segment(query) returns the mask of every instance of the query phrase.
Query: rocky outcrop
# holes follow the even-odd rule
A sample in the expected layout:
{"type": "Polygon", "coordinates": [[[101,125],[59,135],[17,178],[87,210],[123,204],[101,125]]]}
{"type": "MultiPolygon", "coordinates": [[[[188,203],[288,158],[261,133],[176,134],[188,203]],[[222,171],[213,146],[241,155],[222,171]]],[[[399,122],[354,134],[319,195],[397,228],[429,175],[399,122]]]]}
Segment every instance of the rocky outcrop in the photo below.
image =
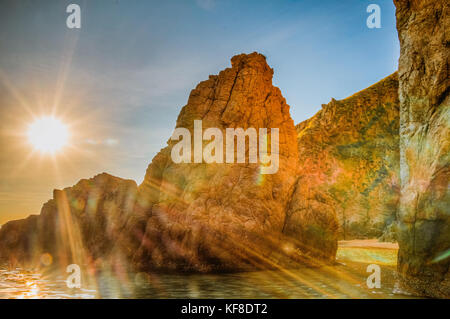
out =
{"type": "Polygon", "coordinates": [[[400,99],[400,142],[401,160],[400,164],[401,184],[401,193],[398,234],[399,246],[398,269],[402,281],[405,286],[419,293],[437,297],[450,297],[450,189],[449,185],[450,175],[450,135],[449,131],[450,115],[449,80],[450,28],[450,5],[448,1],[430,0],[395,0],[397,22],[401,51],[399,63],[400,99]]]}
{"type": "Polygon", "coordinates": [[[40,215],[34,215],[22,220],[11,221],[2,226],[0,230],[0,259],[12,264],[22,264],[34,266],[44,263],[47,267],[51,262],[66,265],[73,263],[86,264],[104,258],[110,258],[120,252],[117,241],[134,206],[137,189],[136,182],[129,180],[124,180],[104,173],[87,180],[82,180],[72,187],[54,191],[53,198],[43,205],[40,215]]]}
{"type": "MultiPolygon", "coordinates": [[[[175,127],[188,129],[191,144],[195,143],[194,121],[201,120],[200,144],[206,149],[210,141],[202,141],[202,133],[213,127],[227,138],[226,129],[267,129],[268,152],[277,152],[279,160],[275,174],[262,174],[266,165],[259,161],[250,164],[249,138],[245,140],[246,152],[242,163],[206,163],[202,158],[196,162],[193,151],[189,163],[177,163],[171,158],[176,141],[168,140],[168,146],[159,152],[148,167],[144,181],[137,190],[135,183],[103,174],[54,194],[54,199],[45,204],[40,215],[6,224],[0,232],[1,253],[13,260],[33,261],[46,253],[63,262],[115,258],[123,258],[132,265],[145,270],[202,271],[229,271],[284,267],[295,267],[298,263],[317,264],[334,261],[339,229],[341,238],[380,236],[394,219],[398,197],[398,115],[397,74],[393,75],[343,101],[333,100],[312,118],[295,127],[289,113],[289,108],[279,89],[272,85],[273,70],[268,66],[264,56],[254,53],[232,57],[232,66],[202,82],[191,93],[187,104],[181,111],[175,127]],[[272,145],[271,128],[278,129],[278,144],[272,145]]],[[[226,147],[224,142],[221,151],[226,155],[226,147]]]]}
{"type": "Polygon", "coordinates": [[[339,238],[344,239],[381,237],[392,240],[387,235],[395,225],[396,214],[399,195],[399,109],[397,72],[375,84],[343,100],[333,100],[322,108],[315,116],[297,125],[300,166],[295,191],[290,206],[285,230],[303,234],[306,240],[315,238],[319,234],[328,234],[330,248],[336,241],[334,229],[329,228],[330,222],[336,214],[339,225],[339,238]],[[303,221],[319,218],[328,217],[323,224],[319,221],[310,229],[304,229],[305,225],[311,228],[312,224],[303,221]]]}
{"type": "MultiPolygon", "coordinates": [[[[286,221],[286,209],[293,191],[298,167],[298,151],[296,145],[296,131],[289,113],[289,108],[279,89],[272,85],[273,70],[267,65],[265,57],[256,53],[239,55],[232,58],[232,66],[202,82],[191,92],[187,105],[183,107],[177,121],[176,128],[188,128],[193,137],[194,120],[202,120],[203,129],[217,128],[225,134],[226,128],[256,128],[279,129],[279,170],[274,174],[261,175],[261,163],[249,163],[248,145],[245,163],[174,163],[170,157],[174,143],[169,141],[168,146],[159,153],[148,167],[144,182],[140,187],[138,211],[141,217],[135,221],[141,226],[130,225],[130,229],[140,228],[141,237],[136,239],[137,251],[132,258],[144,267],[192,271],[211,271],[244,270],[263,268],[274,268],[298,261],[333,260],[336,252],[336,242],[333,249],[317,251],[314,246],[321,247],[318,242],[311,245],[295,231],[284,232],[286,221]]],[[[267,139],[270,146],[271,135],[267,139]]],[[[318,212],[318,219],[323,214],[318,212]]]]}
{"type": "Polygon", "coordinates": [[[334,214],[317,210],[309,219],[291,219],[287,227],[287,212],[297,179],[299,163],[296,130],[289,113],[289,108],[279,89],[272,85],[273,70],[267,65],[265,57],[257,53],[237,55],[231,59],[232,66],[202,82],[191,92],[188,102],[181,111],[176,124],[177,129],[187,129],[190,142],[196,143],[195,121],[201,120],[200,144],[206,150],[211,141],[201,139],[207,128],[214,128],[226,138],[221,146],[210,152],[213,157],[223,152],[225,157],[228,142],[227,129],[256,130],[259,152],[265,146],[270,154],[278,159],[278,163],[264,163],[258,151],[256,162],[251,161],[250,138],[245,139],[245,155],[243,160],[234,159],[230,161],[206,163],[204,159],[196,160],[195,147],[189,163],[173,161],[172,152],[177,142],[169,139],[168,146],[159,152],[148,167],[144,181],[137,190],[135,183],[103,174],[62,191],[55,191],[54,199],[45,204],[40,215],[6,224],[0,231],[0,242],[3,256],[11,260],[36,262],[36,259],[48,254],[65,264],[79,260],[83,263],[109,259],[124,260],[135,268],[146,270],[216,272],[287,267],[296,267],[298,263],[316,265],[334,261],[336,250],[336,222],[334,214]],[[299,229],[312,229],[318,224],[328,232],[310,238],[300,233],[299,229]],[[267,169],[272,165],[277,167],[267,175],[267,169]],[[278,140],[272,138],[276,133],[271,129],[277,129],[278,140]]]}
{"type": "MultiPolygon", "coordinates": [[[[311,119],[299,124],[296,130],[289,114],[289,108],[279,89],[272,85],[273,72],[262,55],[255,53],[233,57],[231,67],[200,83],[191,93],[188,102],[179,115],[176,128],[185,128],[194,136],[194,121],[201,120],[203,130],[216,127],[225,137],[227,128],[279,129],[279,166],[274,174],[261,174],[267,165],[260,162],[249,163],[250,150],[246,148],[245,161],[240,163],[175,163],[170,156],[176,144],[173,140],[157,154],[148,168],[142,185],[103,174],[80,182],[73,187],[54,192],[54,198],[44,205],[40,215],[5,224],[0,230],[0,259],[11,263],[50,264],[52,260],[64,264],[112,259],[115,264],[123,260],[139,268],[151,270],[204,271],[244,270],[295,266],[299,263],[318,264],[335,260],[337,238],[386,236],[394,230],[399,243],[398,268],[401,284],[417,293],[438,297],[450,297],[450,161],[449,34],[450,18],[448,1],[430,0],[394,0],[401,50],[398,75],[394,74],[371,87],[341,101],[333,100],[311,119]]],[[[267,140],[269,151],[274,149],[270,133],[267,140]]],[[[206,149],[208,144],[200,138],[200,142],[206,149]]]]}

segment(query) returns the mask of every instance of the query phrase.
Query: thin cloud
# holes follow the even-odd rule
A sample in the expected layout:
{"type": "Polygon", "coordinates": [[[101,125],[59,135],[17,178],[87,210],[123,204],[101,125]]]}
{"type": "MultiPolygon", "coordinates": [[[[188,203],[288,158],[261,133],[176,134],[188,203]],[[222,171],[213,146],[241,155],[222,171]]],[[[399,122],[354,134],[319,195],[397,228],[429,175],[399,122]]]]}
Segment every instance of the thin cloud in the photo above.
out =
{"type": "Polygon", "coordinates": [[[85,142],[86,143],[90,145],[102,145],[111,146],[109,147],[115,146],[119,144],[119,140],[112,138],[108,138],[104,140],[86,139],[85,142]]]}
{"type": "Polygon", "coordinates": [[[216,3],[215,0],[196,0],[196,4],[201,8],[205,10],[211,10],[215,7],[216,3]]]}

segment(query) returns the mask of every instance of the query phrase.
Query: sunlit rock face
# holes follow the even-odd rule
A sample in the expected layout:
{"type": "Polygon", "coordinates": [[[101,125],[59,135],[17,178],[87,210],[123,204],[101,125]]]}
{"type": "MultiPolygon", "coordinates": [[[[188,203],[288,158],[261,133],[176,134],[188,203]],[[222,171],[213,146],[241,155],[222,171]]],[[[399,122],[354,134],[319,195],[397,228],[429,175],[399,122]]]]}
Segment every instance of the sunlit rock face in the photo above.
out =
{"type": "Polygon", "coordinates": [[[398,268],[403,284],[417,292],[437,297],[450,297],[450,193],[449,189],[450,171],[450,136],[449,132],[450,114],[449,83],[450,5],[448,1],[432,0],[417,1],[405,0],[396,0],[397,27],[399,35],[401,51],[399,63],[400,98],[401,106],[400,116],[401,186],[401,196],[399,212],[399,247],[398,268]]]}
{"type": "MultiPolygon", "coordinates": [[[[311,258],[311,250],[294,231],[289,238],[283,234],[286,222],[286,210],[293,192],[299,160],[296,139],[296,131],[289,112],[289,108],[279,89],[272,85],[273,70],[267,65],[265,57],[257,53],[237,55],[231,59],[232,66],[200,83],[191,92],[187,105],[181,110],[176,127],[188,128],[193,136],[194,120],[202,120],[203,128],[216,127],[225,132],[225,128],[256,128],[279,129],[279,170],[274,174],[262,175],[260,163],[248,163],[248,154],[246,154],[246,163],[189,163],[175,164],[170,157],[174,144],[173,140],[156,156],[148,167],[145,179],[139,190],[139,203],[134,223],[129,224],[130,230],[139,236],[135,240],[137,252],[131,257],[139,266],[154,269],[168,269],[188,271],[219,271],[275,268],[311,258]]],[[[322,254],[323,259],[334,259],[335,249],[322,254]]]]}
{"type": "Polygon", "coordinates": [[[169,140],[167,147],[160,151],[149,166],[143,183],[138,189],[134,182],[120,179],[106,174],[101,174],[89,180],[81,180],[77,185],[54,193],[54,198],[44,205],[40,215],[8,223],[0,231],[0,257],[12,263],[49,264],[49,258],[61,265],[74,263],[95,265],[102,262],[115,265],[122,263],[137,269],[172,271],[232,271],[286,267],[295,267],[300,264],[317,265],[334,261],[336,250],[336,216],[326,211],[315,211],[313,216],[287,220],[287,215],[298,178],[299,160],[296,129],[289,113],[289,108],[279,89],[272,85],[273,70],[267,65],[265,57],[257,53],[237,55],[231,59],[232,66],[202,82],[191,92],[187,105],[181,110],[176,127],[188,129],[194,137],[194,120],[201,120],[203,129],[216,128],[225,134],[227,128],[268,129],[267,143],[269,154],[273,151],[271,128],[278,129],[278,168],[274,174],[262,174],[263,163],[249,163],[248,145],[243,163],[199,163],[175,164],[170,153],[176,142],[169,140]],[[319,222],[328,231],[310,238],[300,233],[300,229],[313,229],[319,222]]]}
{"type": "MultiPolygon", "coordinates": [[[[253,53],[234,56],[231,61],[232,66],[202,82],[191,93],[187,104],[181,111],[175,127],[189,129],[194,144],[194,120],[201,120],[203,132],[208,128],[218,128],[226,138],[226,128],[279,129],[278,168],[275,174],[262,174],[262,163],[249,163],[248,145],[244,163],[194,163],[175,163],[171,155],[173,148],[178,141],[168,140],[168,146],[159,152],[148,167],[144,181],[138,188],[134,182],[102,174],[61,191],[55,191],[54,198],[45,204],[40,215],[6,224],[0,231],[1,254],[11,261],[29,261],[35,264],[48,259],[47,253],[64,265],[74,262],[95,264],[99,262],[120,263],[145,270],[212,272],[295,267],[300,264],[317,265],[334,261],[339,237],[348,239],[379,236],[390,229],[395,216],[398,199],[398,83],[396,73],[343,101],[333,100],[312,118],[295,127],[289,113],[289,108],[279,89],[272,85],[273,70],[268,66],[264,56],[253,53]]],[[[269,154],[272,150],[270,133],[268,137],[269,154]]],[[[210,141],[202,141],[204,148],[210,141]]]]}
{"type": "Polygon", "coordinates": [[[315,242],[316,236],[329,238],[326,250],[334,249],[336,232],[332,220],[335,215],[338,219],[340,239],[366,238],[382,237],[386,240],[393,240],[392,231],[395,227],[395,219],[399,196],[399,109],[397,72],[374,85],[343,100],[333,100],[322,108],[315,116],[297,125],[300,167],[293,197],[290,204],[286,226],[286,231],[301,234],[305,241],[315,242]],[[315,219],[315,223],[306,221],[315,219]]]}
{"type": "Polygon", "coordinates": [[[0,230],[0,258],[13,265],[18,264],[36,266],[46,266],[59,264],[64,265],[75,263],[82,265],[93,263],[104,258],[120,258],[122,248],[117,241],[134,206],[137,190],[136,182],[129,180],[124,180],[104,173],[87,180],[82,180],[72,187],[54,191],[53,199],[44,204],[40,215],[34,215],[22,220],[7,222],[0,230]]]}

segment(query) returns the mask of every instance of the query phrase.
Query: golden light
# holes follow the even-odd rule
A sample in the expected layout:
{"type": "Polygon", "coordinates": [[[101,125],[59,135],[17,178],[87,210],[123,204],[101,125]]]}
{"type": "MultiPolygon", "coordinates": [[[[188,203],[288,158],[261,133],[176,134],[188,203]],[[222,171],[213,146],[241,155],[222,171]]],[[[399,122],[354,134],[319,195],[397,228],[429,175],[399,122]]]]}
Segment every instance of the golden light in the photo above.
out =
{"type": "Polygon", "coordinates": [[[69,132],[67,126],[57,118],[50,116],[46,116],[37,119],[30,125],[27,133],[28,139],[32,146],[37,150],[44,153],[54,153],[61,150],[67,143],[69,136],[69,132]]]}

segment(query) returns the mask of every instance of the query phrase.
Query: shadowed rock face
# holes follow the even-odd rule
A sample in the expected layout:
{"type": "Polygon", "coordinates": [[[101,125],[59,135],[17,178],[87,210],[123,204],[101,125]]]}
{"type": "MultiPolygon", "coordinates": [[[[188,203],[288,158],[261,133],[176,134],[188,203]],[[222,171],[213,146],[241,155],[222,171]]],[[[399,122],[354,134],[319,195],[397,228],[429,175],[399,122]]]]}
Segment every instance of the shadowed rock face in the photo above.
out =
{"type": "Polygon", "coordinates": [[[450,190],[449,186],[450,174],[450,136],[449,132],[450,114],[449,82],[450,26],[449,1],[431,0],[396,0],[397,27],[399,35],[401,51],[399,63],[400,99],[401,104],[400,119],[400,151],[401,197],[399,211],[399,247],[398,268],[403,284],[417,292],[437,297],[450,297],[450,190]]]}
{"type": "MultiPolygon", "coordinates": [[[[279,129],[279,168],[276,174],[262,176],[260,164],[249,164],[246,155],[246,163],[224,164],[175,164],[171,158],[172,142],[156,156],[148,167],[145,179],[139,190],[139,210],[144,217],[137,221],[142,229],[142,238],[138,238],[137,252],[133,257],[139,264],[153,268],[208,271],[221,270],[243,270],[263,268],[275,268],[280,265],[304,259],[312,251],[298,235],[292,231],[289,238],[283,234],[286,217],[286,208],[293,191],[298,163],[295,127],[289,113],[289,108],[279,89],[272,85],[273,70],[267,65],[265,57],[256,53],[239,55],[232,58],[232,66],[202,82],[191,92],[187,105],[183,107],[177,121],[177,127],[187,128],[192,132],[194,120],[202,120],[204,129],[211,127],[219,128],[225,134],[225,128],[256,128],[279,129]],[[149,217],[144,228],[142,222],[149,217]]],[[[327,260],[334,259],[336,246],[317,257],[327,260]]],[[[131,229],[135,229],[136,225],[130,224],[131,229]]]]}
{"type": "Polygon", "coordinates": [[[73,263],[86,264],[102,258],[112,256],[112,252],[117,252],[116,240],[122,231],[129,214],[133,208],[137,191],[137,186],[135,182],[130,180],[124,180],[104,173],[87,180],[82,180],[72,187],[61,190],[55,190],[53,199],[44,204],[40,215],[32,215],[26,219],[8,222],[0,230],[0,258],[14,265],[16,263],[34,266],[41,265],[43,254],[49,254],[55,264],[67,265],[73,263]]]}
{"type": "Polygon", "coordinates": [[[286,230],[303,234],[306,240],[312,240],[318,234],[329,233],[331,247],[335,241],[333,228],[328,228],[334,214],[339,218],[339,237],[343,239],[381,237],[395,227],[395,218],[399,195],[399,139],[398,135],[399,121],[399,109],[397,72],[390,76],[366,89],[340,101],[333,100],[322,108],[315,116],[297,125],[300,167],[294,195],[291,202],[286,225],[286,230]],[[310,227],[314,224],[302,222],[320,217],[327,216],[327,220],[322,225],[320,221],[311,229],[304,229],[304,225],[310,227]]]}

